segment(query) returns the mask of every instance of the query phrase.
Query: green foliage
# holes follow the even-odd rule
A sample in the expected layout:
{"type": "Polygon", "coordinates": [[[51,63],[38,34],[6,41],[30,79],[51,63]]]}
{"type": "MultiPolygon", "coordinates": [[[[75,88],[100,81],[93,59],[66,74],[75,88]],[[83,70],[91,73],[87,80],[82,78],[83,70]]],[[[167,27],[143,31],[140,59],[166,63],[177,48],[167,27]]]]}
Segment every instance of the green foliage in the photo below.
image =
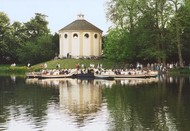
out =
{"type": "Polygon", "coordinates": [[[16,65],[18,66],[12,67],[9,65],[0,65],[0,70],[1,76],[3,74],[7,75],[5,74],[23,74],[28,70],[26,66],[16,65]]]}
{"type": "Polygon", "coordinates": [[[50,35],[43,35],[45,36],[38,37],[35,41],[31,42],[27,42],[27,43],[17,50],[18,57],[21,62],[26,64],[29,63],[34,64],[49,60],[53,58],[54,57],[54,53],[52,40],[52,36],[50,35]]]}
{"type": "Polygon", "coordinates": [[[182,66],[183,58],[186,62],[190,62],[189,57],[190,49],[189,45],[190,21],[190,4],[189,0],[184,1],[178,0],[174,1],[158,0],[153,1],[149,0],[135,1],[137,0],[120,1],[110,0],[107,3],[107,18],[115,24],[113,29],[111,29],[109,33],[106,37],[105,43],[106,47],[104,51],[107,58],[117,60],[121,60],[129,62],[139,61],[140,62],[160,62],[165,63],[170,62],[174,62],[178,61],[181,67],[182,66]]]}
{"type": "Polygon", "coordinates": [[[170,74],[175,75],[183,75],[190,74],[190,66],[187,68],[175,68],[170,70],[170,74]]]}
{"type": "Polygon", "coordinates": [[[125,44],[123,40],[122,35],[124,38],[124,36],[121,32],[121,31],[116,28],[116,29],[110,31],[108,35],[106,36],[105,41],[106,45],[105,43],[104,47],[105,45],[104,50],[104,54],[106,58],[113,60],[119,61],[123,61],[125,58],[126,54],[126,50],[127,46],[125,46],[125,44]]]}
{"type": "Polygon", "coordinates": [[[60,34],[56,33],[54,34],[52,39],[54,39],[52,41],[54,45],[53,48],[54,51],[56,56],[58,56],[59,52],[59,35],[60,34]]]}
{"type": "Polygon", "coordinates": [[[8,45],[8,44],[10,40],[10,38],[11,30],[9,26],[10,26],[10,21],[8,17],[5,13],[1,12],[0,13],[0,61],[3,62],[5,61],[3,60],[9,59],[7,54],[9,50],[8,45]]]}
{"type": "Polygon", "coordinates": [[[36,13],[34,18],[32,18],[29,22],[25,23],[26,31],[26,35],[27,35],[29,39],[34,39],[39,36],[49,34],[50,32],[50,31],[47,26],[48,25],[48,21],[44,18],[46,18],[46,15],[38,13],[36,13]]]}
{"type": "Polygon", "coordinates": [[[149,61],[157,60],[160,55],[161,54],[156,45],[156,33],[157,33],[155,28],[155,24],[156,22],[154,18],[154,13],[153,15],[151,9],[150,11],[144,12],[144,13],[143,17],[140,18],[137,24],[139,25],[134,29],[134,33],[133,34],[135,47],[134,50],[136,50],[137,56],[138,61],[142,61],[141,62],[144,60],[149,61]],[[136,36],[139,39],[135,39],[136,36]]]}
{"type": "Polygon", "coordinates": [[[57,45],[54,49],[55,42],[57,44],[57,39],[55,36],[54,41],[54,46],[53,44],[53,39],[52,35],[49,35],[50,31],[47,26],[49,22],[45,19],[46,17],[47,16],[39,13],[36,13],[34,18],[33,18],[29,21],[25,23],[21,23],[17,21],[16,21],[11,25],[8,17],[5,13],[1,12],[0,13],[0,63],[11,63],[15,62],[17,63],[21,62],[21,63],[25,64],[29,62],[35,64],[33,63],[38,63],[44,61],[52,59],[54,55],[57,50],[57,45]]]}

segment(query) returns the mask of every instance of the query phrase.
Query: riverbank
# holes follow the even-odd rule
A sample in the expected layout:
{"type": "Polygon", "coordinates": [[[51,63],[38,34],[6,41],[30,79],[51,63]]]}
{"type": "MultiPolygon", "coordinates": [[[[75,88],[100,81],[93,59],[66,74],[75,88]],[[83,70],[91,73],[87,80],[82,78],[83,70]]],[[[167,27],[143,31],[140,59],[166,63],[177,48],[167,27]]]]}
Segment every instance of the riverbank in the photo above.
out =
{"type": "Polygon", "coordinates": [[[186,68],[178,68],[170,69],[169,72],[171,75],[190,75],[190,68],[188,67],[184,67],[186,68]]]}
{"type": "Polygon", "coordinates": [[[58,64],[59,64],[61,69],[67,69],[76,68],[76,64],[82,65],[88,67],[91,65],[93,65],[98,66],[96,65],[101,64],[103,68],[108,68],[119,67],[126,66],[126,65],[122,63],[118,63],[103,59],[99,60],[91,60],[85,59],[87,60],[77,59],[55,59],[57,60],[53,60],[41,63],[35,65],[31,65],[31,67],[27,67],[27,65],[18,65],[14,66],[8,65],[0,65],[0,73],[7,74],[5,73],[12,74],[25,74],[26,72],[33,71],[38,71],[45,67],[44,66],[45,64],[47,65],[46,69],[55,69],[57,65],[58,64]]]}
{"type": "Polygon", "coordinates": [[[13,67],[9,65],[0,65],[0,74],[23,74],[28,71],[29,71],[27,67],[25,66],[18,65],[18,66],[13,67]]]}
{"type": "MultiPolygon", "coordinates": [[[[128,64],[120,62],[115,62],[108,60],[104,59],[98,60],[94,60],[84,59],[86,60],[80,59],[55,59],[57,60],[53,60],[41,63],[35,65],[31,65],[31,67],[27,67],[26,65],[18,65],[14,66],[8,65],[0,65],[0,73],[3,74],[24,74],[27,72],[33,71],[37,71],[41,70],[44,66],[46,63],[47,67],[45,68],[50,69],[55,69],[57,65],[58,64],[59,64],[61,69],[67,69],[76,68],[76,64],[79,64],[79,66],[83,66],[81,65],[88,67],[91,65],[93,65],[96,67],[98,64],[103,66],[101,67],[104,68],[108,69],[115,68],[125,68],[129,66],[128,64]]],[[[185,67],[187,68],[176,68],[168,70],[168,74],[169,73],[173,75],[188,74],[188,75],[190,74],[190,70],[189,67],[185,67]]]]}

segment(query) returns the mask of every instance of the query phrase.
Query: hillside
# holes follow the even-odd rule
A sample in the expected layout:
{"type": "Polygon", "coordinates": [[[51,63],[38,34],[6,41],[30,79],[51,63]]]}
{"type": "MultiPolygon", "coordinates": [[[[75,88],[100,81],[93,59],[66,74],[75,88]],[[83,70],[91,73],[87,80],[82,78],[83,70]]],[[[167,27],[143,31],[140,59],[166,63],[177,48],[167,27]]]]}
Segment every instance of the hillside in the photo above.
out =
{"type": "Polygon", "coordinates": [[[60,65],[60,68],[74,68],[77,66],[75,65],[79,63],[79,65],[83,64],[87,66],[85,67],[89,67],[91,65],[89,64],[94,64],[96,67],[98,64],[102,64],[103,68],[113,68],[114,66],[118,67],[119,66],[123,66],[123,64],[122,63],[118,63],[110,61],[105,59],[97,60],[91,60],[85,59],[87,60],[77,59],[55,59],[57,60],[53,60],[49,61],[35,65],[32,66],[33,69],[42,68],[42,65],[45,63],[47,64],[47,68],[50,69],[56,68],[57,63],[61,64],[60,65]]]}

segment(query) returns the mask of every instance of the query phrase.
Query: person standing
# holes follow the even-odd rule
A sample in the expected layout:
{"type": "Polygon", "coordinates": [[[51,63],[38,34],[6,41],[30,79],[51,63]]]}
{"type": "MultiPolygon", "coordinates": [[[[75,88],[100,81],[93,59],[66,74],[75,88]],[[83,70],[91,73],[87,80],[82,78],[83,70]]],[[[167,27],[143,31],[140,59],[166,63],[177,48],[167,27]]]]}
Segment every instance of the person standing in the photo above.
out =
{"type": "Polygon", "coordinates": [[[44,67],[46,70],[47,66],[47,63],[44,63],[44,67]]]}
{"type": "Polygon", "coordinates": [[[60,69],[60,64],[58,62],[56,65],[56,69],[60,69]]]}

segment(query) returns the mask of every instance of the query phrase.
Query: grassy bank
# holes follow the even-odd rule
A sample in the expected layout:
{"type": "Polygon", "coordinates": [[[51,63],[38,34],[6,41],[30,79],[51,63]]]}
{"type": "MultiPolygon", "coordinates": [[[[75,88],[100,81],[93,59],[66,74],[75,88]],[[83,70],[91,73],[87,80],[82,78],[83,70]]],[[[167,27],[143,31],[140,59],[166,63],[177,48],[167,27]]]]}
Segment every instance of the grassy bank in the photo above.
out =
{"type": "Polygon", "coordinates": [[[188,67],[184,67],[186,68],[180,68],[170,69],[170,72],[169,73],[173,75],[189,75],[190,73],[190,68],[188,67]]]}
{"type": "Polygon", "coordinates": [[[48,64],[47,65],[47,69],[55,69],[58,62],[61,66],[61,68],[67,68],[67,69],[71,68],[75,68],[77,63],[81,64],[79,65],[83,64],[87,67],[89,67],[91,63],[92,64],[96,65],[98,64],[102,64],[103,68],[113,68],[114,66],[118,67],[122,66],[126,66],[122,63],[118,63],[103,59],[101,60],[90,60],[74,59],[56,59],[58,60],[54,60],[48,61],[43,63],[38,63],[40,64],[33,65],[29,68],[25,67],[27,66],[18,65],[14,67],[12,67],[9,65],[0,65],[0,71],[1,75],[2,73],[6,74],[4,73],[19,74],[23,74],[29,71],[37,71],[42,69],[42,65],[44,65],[44,63],[48,64]]]}
{"type": "MultiPolygon", "coordinates": [[[[79,65],[83,64],[87,67],[91,66],[90,65],[90,64],[94,64],[96,66],[98,64],[102,64],[103,68],[105,68],[109,69],[115,67],[121,68],[122,66],[127,67],[127,65],[126,63],[122,63],[110,61],[105,59],[97,60],[91,60],[73,59],[56,59],[58,60],[53,60],[49,61],[42,63],[38,63],[40,64],[33,65],[29,68],[25,67],[27,66],[19,65],[15,66],[17,67],[12,67],[9,65],[0,65],[0,74],[25,74],[26,72],[33,71],[38,71],[42,69],[42,65],[45,63],[47,64],[47,69],[55,69],[58,62],[60,64],[61,68],[65,68],[67,69],[71,68],[75,68],[77,63],[81,64],[79,65]]],[[[190,74],[190,70],[187,66],[186,68],[176,68],[169,71],[170,74],[175,75],[185,74],[189,75],[190,74]]]]}
{"type": "Polygon", "coordinates": [[[12,67],[9,65],[0,65],[0,74],[24,74],[24,73],[28,71],[26,70],[28,70],[26,66],[22,66],[20,65],[13,67],[12,67]]]}
{"type": "MultiPolygon", "coordinates": [[[[87,67],[91,66],[90,65],[90,64],[94,64],[96,66],[98,64],[102,64],[103,68],[113,68],[115,66],[121,66],[125,65],[122,63],[118,63],[103,59],[99,60],[90,60],[74,59],[59,59],[55,60],[44,62],[47,63],[47,68],[50,69],[56,68],[57,63],[59,63],[61,66],[61,68],[75,68],[77,63],[81,64],[79,65],[83,64],[87,67]]],[[[33,66],[31,67],[35,69],[41,68],[41,65],[45,63],[41,63],[33,66]]]]}

